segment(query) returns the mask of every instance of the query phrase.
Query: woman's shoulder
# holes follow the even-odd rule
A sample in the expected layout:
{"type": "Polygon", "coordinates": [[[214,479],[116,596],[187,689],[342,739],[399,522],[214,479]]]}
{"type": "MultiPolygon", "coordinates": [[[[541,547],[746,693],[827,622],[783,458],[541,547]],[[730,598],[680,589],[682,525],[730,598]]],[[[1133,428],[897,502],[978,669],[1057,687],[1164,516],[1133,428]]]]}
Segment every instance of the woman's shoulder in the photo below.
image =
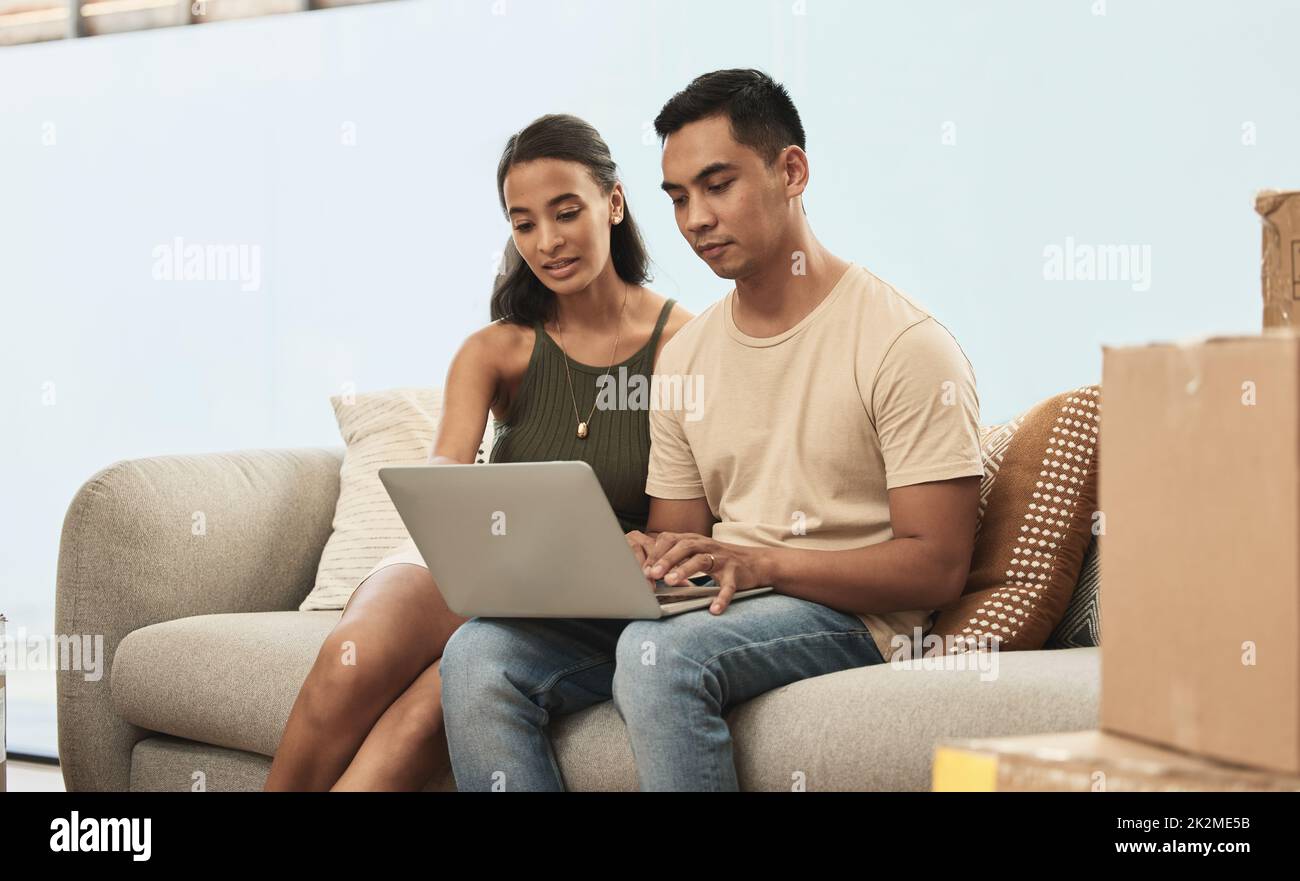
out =
{"type": "MultiPolygon", "coordinates": [[[[656,360],[664,345],[687,323],[695,316],[679,302],[674,302],[665,322],[658,341],[654,355],[656,360]]],[[[656,319],[660,316],[669,298],[662,295],[646,287],[649,299],[648,304],[654,311],[656,319]]]]}
{"type": "Polygon", "coordinates": [[[482,349],[498,352],[507,352],[526,344],[530,348],[535,339],[535,329],[531,326],[502,319],[498,319],[476,330],[467,338],[466,343],[482,349]]]}
{"type": "Polygon", "coordinates": [[[694,313],[687,310],[679,303],[675,303],[669,315],[662,334],[665,341],[672,338],[678,331],[695,317],[694,313]]]}
{"type": "Polygon", "coordinates": [[[499,319],[474,331],[466,338],[461,347],[460,356],[472,361],[497,365],[508,365],[522,358],[527,361],[535,341],[535,330],[530,326],[499,319]]]}
{"type": "MultiPolygon", "coordinates": [[[[690,320],[695,316],[679,302],[674,301],[661,332],[661,342],[665,342],[690,320]]],[[[646,287],[646,312],[653,314],[656,323],[669,299],[663,295],[646,287]]]]}

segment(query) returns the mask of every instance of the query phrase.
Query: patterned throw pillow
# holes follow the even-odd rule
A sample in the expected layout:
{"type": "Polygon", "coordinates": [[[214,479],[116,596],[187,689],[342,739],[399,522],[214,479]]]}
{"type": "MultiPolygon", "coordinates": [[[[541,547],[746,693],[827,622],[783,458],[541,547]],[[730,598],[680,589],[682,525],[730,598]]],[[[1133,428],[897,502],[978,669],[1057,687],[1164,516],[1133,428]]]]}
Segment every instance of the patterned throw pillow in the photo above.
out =
{"type": "MultiPolygon", "coordinates": [[[[442,391],[435,388],[397,388],[353,395],[349,403],[342,395],[330,398],[346,449],[340,472],[340,491],[333,522],[333,531],[323,550],[313,590],[299,606],[299,611],[342,609],[365,573],[386,554],[409,539],[409,534],[376,473],[383,466],[424,464],[428,460],[442,412],[442,391]]],[[[491,443],[493,420],[489,418],[477,461],[485,461],[491,443]]]]}
{"type": "Polygon", "coordinates": [[[1061,621],[1047,642],[1044,648],[1072,648],[1100,646],[1100,633],[1099,602],[1100,576],[1098,539],[1094,536],[1085,555],[1069,606],[1061,621]]]}
{"type": "Polygon", "coordinates": [[[970,574],[963,594],[957,602],[938,611],[931,633],[942,639],[947,651],[958,652],[978,646],[978,642],[996,638],[1002,651],[1042,648],[1064,617],[1090,543],[1095,510],[1100,388],[1087,386],[1049,398],[1004,425],[981,431],[985,470],[980,489],[979,518],[970,574]]]}

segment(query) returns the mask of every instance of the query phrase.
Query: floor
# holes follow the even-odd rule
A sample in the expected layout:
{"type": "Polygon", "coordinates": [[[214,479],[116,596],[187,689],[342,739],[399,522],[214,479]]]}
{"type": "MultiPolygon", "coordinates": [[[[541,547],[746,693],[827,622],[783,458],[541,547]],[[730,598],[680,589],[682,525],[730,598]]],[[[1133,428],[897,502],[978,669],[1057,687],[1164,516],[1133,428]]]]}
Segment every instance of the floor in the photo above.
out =
{"type": "Polygon", "coordinates": [[[5,764],[7,775],[7,792],[65,792],[64,782],[60,768],[56,765],[17,761],[11,758],[5,764]]]}

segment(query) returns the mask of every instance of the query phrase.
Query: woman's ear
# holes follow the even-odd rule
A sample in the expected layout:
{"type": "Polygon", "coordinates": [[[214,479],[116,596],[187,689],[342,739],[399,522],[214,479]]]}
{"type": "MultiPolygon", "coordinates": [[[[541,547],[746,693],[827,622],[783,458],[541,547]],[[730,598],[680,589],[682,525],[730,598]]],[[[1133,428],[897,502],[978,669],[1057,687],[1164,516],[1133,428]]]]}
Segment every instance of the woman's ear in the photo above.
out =
{"type": "Polygon", "coordinates": [[[610,195],[610,220],[612,225],[617,225],[622,221],[625,207],[621,183],[617,183],[610,195]]]}

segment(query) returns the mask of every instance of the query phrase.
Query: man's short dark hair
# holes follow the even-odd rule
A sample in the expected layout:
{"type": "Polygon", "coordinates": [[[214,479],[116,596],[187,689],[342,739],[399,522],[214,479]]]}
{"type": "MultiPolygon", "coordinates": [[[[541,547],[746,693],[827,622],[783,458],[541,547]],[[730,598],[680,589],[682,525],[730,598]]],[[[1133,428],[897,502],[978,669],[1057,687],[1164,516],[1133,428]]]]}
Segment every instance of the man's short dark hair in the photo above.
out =
{"type": "Polygon", "coordinates": [[[753,149],[770,167],[782,150],[791,145],[805,149],[805,134],[798,112],[785,88],[758,69],[726,69],[700,75],[667,102],[653,123],[662,143],[671,134],[692,122],[721,115],[729,117],[732,136],[737,142],[753,149]]]}

